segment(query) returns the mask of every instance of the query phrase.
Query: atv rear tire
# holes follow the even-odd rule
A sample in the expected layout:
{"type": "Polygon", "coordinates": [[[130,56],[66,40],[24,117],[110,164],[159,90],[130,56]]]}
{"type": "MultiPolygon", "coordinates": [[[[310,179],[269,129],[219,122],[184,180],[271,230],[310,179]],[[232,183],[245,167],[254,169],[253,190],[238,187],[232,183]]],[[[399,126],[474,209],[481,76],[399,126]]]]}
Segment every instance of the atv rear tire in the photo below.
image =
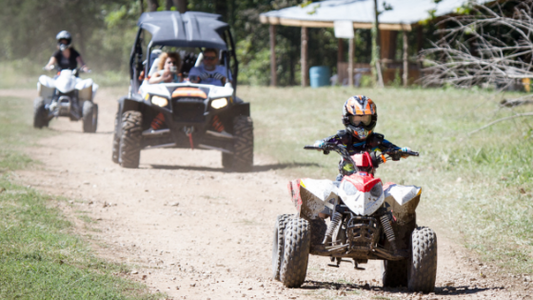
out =
{"type": "Polygon", "coordinates": [[[222,160],[223,167],[231,167],[234,171],[243,172],[251,171],[253,164],[253,120],[248,116],[239,116],[234,118],[233,122],[234,148],[234,154],[229,154],[223,153],[222,160]]]}
{"type": "Polygon", "coordinates": [[[83,132],[90,133],[95,133],[97,129],[98,111],[98,105],[90,101],[84,101],[83,104],[82,110],[83,128],[83,132]]]}
{"type": "Polygon", "coordinates": [[[138,168],[140,159],[140,155],[142,134],[142,113],[137,111],[126,111],[122,116],[121,125],[122,133],[120,137],[119,152],[119,162],[122,167],[129,168],[138,168]]]}
{"type": "Polygon", "coordinates": [[[34,128],[38,128],[40,129],[43,127],[48,126],[49,122],[47,118],[47,112],[45,108],[45,103],[43,98],[41,97],[37,97],[39,98],[34,99],[34,122],[33,124],[34,128]]]}
{"type": "Polygon", "coordinates": [[[384,260],[382,264],[382,277],[383,287],[398,287],[402,286],[407,287],[408,280],[409,264],[409,259],[405,259],[397,261],[390,261],[384,260]]]}
{"type": "Polygon", "coordinates": [[[272,263],[273,279],[280,281],[280,270],[283,259],[284,253],[284,232],[286,225],[290,220],[293,215],[289,214],[285,214],[277,216],[274,230],[274,234],[272,254],[272,263]]]}
{"type": "Polygon", "coordinates": [[[436,278],[437,266],[437,237],[434,231],[426,227],[417,227],[413,232],[411,236],[411,248],[412,252],[410,262],[408,277],[408,288],[410,291],[417,292],[429,293],[434,291],[436,278]]]}
{"type": "Polygon", "coordinates": [[[115,118],[114,126],[114,130],[112,146],[112,161],[115,163],[119,163],[119,155],[120,141],[120,137],[118,133],[119,119],[119,114],[117,111],[115,118]]]}
{"type": "Polygon", "coordinates": [[[284,286],[290,288],[300,287],[304,283],[307,271],[310,246],[311,235],[309,222],[307,220],[300,218],[294,218],[287,223],[284,235],[284,253],[283,260],[281,264],[280,279],[284,286]]]}

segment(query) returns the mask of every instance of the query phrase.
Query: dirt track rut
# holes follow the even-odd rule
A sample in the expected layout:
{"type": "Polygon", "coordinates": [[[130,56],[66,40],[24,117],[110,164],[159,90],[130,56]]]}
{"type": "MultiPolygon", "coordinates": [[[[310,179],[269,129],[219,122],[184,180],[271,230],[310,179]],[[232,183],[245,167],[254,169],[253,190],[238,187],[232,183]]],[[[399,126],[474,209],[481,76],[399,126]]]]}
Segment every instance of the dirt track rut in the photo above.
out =
{"type": "MultiPolygon", "coordinates": [[[[327,267],[327,258],[311,257],[306,284],[300,289],[286,289],[278,282],[272,280],[270,266],[273,223],[277,214],[294,212],[286,188],[288,179],[278,172],[282,166],[266,157],[256,156],[253,173],[224,173],[218,152],[165,149],[142,151],[140,169],[124,169],[111,162],[111,146],[113,119],[116,109],[116,100],[122,91],[109,89],[100,91],[96,98],[101,108],[97,134],[82,134],[80,122],[71,122],[66,119],[52,120],[50,130],[59,131],[57,135],[41,140],[39,147],[28,150],[30,155],[44,163],[43,168],[16,172],[20,181],[43,191],[67,197],[70,201],[59,204],[76,226],[78,232],[89,241],[100,256],[132,266],[133,271],[122,276],[146,283],[152,291],[166,292],[170,299],[434,299],[531,299],[528,279],[523,276],[499,275],[496,268],[484,265],[469,256],[463,249],[446,238],[438,228],[434,228],[439,238],[439,261],[436,293],[428,295],[410,294],[405,289],[385,290],[381,287],[379,262],[369,262],[366,271],[356,271],[347,263],[336,269],[327,267]],[[87,216],[95,222],[87,223],[79,216],[87,216]]],[[[33,91],[4,91],[0,95],[24,96],[23,101],[31,101],[33,91]]]]}

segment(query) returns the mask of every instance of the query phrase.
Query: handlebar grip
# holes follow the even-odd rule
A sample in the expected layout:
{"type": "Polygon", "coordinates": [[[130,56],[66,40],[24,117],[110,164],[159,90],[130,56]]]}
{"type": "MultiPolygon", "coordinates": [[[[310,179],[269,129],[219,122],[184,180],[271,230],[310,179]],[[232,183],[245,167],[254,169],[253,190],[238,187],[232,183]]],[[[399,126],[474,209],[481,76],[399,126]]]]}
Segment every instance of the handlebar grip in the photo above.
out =
{"type": "Polygon", "coordinates": [[[411,156],[419,156],[419,152],[413,151],[409,150],[411,151],[402,152],[406,154],[407,154],[411,156]]]}
{"type": "Polygon", "coordinates": [[[305,147],[304,145],[304,149],[309,150],[323,150],[323,148],[319,147],[306,145],[305,147]]]}

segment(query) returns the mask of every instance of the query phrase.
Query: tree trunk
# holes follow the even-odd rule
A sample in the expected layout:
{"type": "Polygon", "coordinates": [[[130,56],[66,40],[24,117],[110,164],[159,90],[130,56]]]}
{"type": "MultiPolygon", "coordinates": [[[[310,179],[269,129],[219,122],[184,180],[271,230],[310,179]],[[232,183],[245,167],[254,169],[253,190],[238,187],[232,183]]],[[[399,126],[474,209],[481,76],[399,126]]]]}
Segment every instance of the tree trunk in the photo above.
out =
{"type": "Polygon", "coordinates": [[[144,1],[142,0],[140,0],[140,10],[141,14],[144,13],[144,1]]]}
{"type": "Polygon", "coordinates": [[[403,39],[403,83],[404,87],[408,87],[408,65],[409,67],[408,58],[408,44],[407,33],[405,29],[402,31],[403,39]]]}
{"type": "Polygon", "coordinates": [[[277,70],[276,63],[276,55],[275,51],[276,41],[275,25],[271,24],[269,30],[270,28],[270,49],[271,53],[270,57],[271,63],[271,81],[270,85],[274,87],[277,85],[277,77],[276,68],[277,70]]]}
{"type": "Polygon", "coordinates": [[[381,87],[383,83],[381,79],[381,70],[378,70],[379,66],[380,45],[379,22],[378,18],[379,14],[377,0],[374,0],[375,9],[374,10],[375,14],[375,18],[374,23],[372,29],[372,56],[371,65],[373,76],[373,81],[378,84],[376,85],[381,87]]]}
{"type": "Polygon", "coordinates": [[[185,13],[187,10],[187,0],[173,0],[175,6],[178,12],[179,11],[181,13],[185,13]]]}
{"type": "Polygon", "coordinates": [[[148,4],[149,4],[148,10],[151,12],[157,11],[157,10],[159,6],[158,0],[148,0],[148,4]]]}
{"type": "Polygon", "coordinates": [[[301,27],[301,86],[305,87],[309,85],[308,80],[308,68],[307,63],[308,57],[308,28],[306,27],[301,27]]]}
{"type": "Polygon", "coordinates": [[[348,60],[349,64],[348,71],[348,84],[351,88],[354,84],[354,51],[355,53],[354,46],[354,38],[351,38],[347,41],[349,41],[349,56],[348,60]]]}

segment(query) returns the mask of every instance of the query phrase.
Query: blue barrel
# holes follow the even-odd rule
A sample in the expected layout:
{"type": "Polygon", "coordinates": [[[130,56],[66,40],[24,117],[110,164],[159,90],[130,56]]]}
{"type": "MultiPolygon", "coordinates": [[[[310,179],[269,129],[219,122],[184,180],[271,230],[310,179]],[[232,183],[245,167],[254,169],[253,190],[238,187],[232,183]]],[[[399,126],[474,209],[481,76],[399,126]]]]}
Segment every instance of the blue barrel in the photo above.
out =
{"type": "Polygon", "coordinates": [[[330,84],[330,68],[326,66],[312,66],[309,71],[310,81],[310,85],[313,89],[314,88],[331,85],[330,84]]]}

